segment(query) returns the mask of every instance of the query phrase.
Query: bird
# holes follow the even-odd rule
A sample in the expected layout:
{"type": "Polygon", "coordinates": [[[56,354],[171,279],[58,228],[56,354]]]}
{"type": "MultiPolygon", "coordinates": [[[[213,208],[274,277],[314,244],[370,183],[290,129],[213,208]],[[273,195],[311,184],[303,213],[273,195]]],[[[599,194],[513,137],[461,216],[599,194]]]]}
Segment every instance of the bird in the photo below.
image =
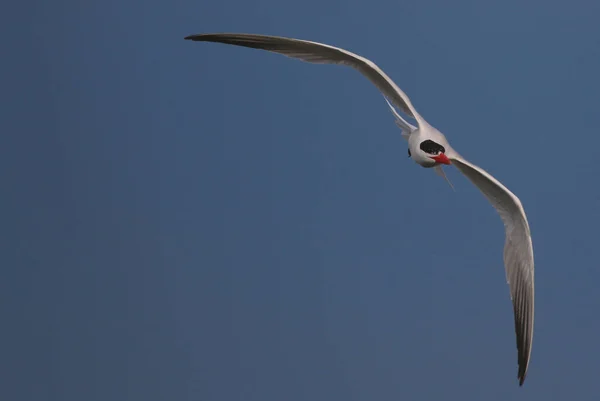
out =
{"type": "Polygon", "coordinates": [[[431,168],[452,186],[444,172],[443,167],[453,165],[476,186],[498,212],[505,229],[505,241],[503,254],[506,276],[513,308],[518,367],[517,376],[519,386],[522,386],[527,375],[531,356],[534,322],[534,257],[530,227],[520,199],[505,186],[485,170],[468,161],[450,146],[444,134],[427,122],[417,111],[408,97],[384,71],[372,61],[342,48],[312,41],[276,36],[240,33],[208,33],[188,35],[185,40],[219,43],[263,50],[284,55],[291,58],[314,64],[335,64],[351,67],[359,72],[378,88],[385,99],[395,118],[395,122],[401,131],[401,136],[408,141],[408,157],[424,168],[431,168]],[[407,117],[416,121],[416,126],[405,120],[393,106],[401,110],[407,117]]]}

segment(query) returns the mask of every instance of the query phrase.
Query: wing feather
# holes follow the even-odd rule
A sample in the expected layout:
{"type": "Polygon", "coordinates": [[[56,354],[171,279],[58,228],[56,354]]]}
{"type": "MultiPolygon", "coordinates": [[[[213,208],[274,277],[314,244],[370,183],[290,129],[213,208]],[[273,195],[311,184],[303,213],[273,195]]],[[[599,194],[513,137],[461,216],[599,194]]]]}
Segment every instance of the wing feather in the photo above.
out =
{"type": "MultiPolygon", "coordinates": [[[[530,231],[526,216],[520,201],[514,194],[484,170],[468,162],[457,154],[447,153],[453,163],[468,179],[474,183],[497,210],[505,226],[506,236],[504,252],[504,261],[513,304],[519,369],[518,374],[520,385],[524,383],[529,363],[532,345],[534,314],[534,267],[533,252],[530,231]]],[[[388,100],[407,115],[416,119],[419,124],[427,124],[417,112],[406,94],[372,61],[343,49],[316,42],[274,36],[230,33],[204,34],[190,35],[184,39],[190,40],[221,43],[270,51],[307,62],[321,64],[337,64],[349,66],[360,72],[376,86],[388,100]]],[[[398,124],[408,136],[416,128],[403,119],[393,110],[398,124]]]]}
{"type": "Polygon", "coordinates": [[[363,57],[343,49],[320,43],[297,39],[274,36],[236,33],[221,33],[219,34],[199,34],[187,36],[186,40],[214,42],[264,50],[282,54],[289,57],[312,63],[323,64],[339,64],[349,66],[357,70],[367,78],[381,91],[383,95],[391,100],[393,104],[409,116],[420,122],[422,120],[407,96],[375,63],[363,57]]]}
{"type": "Polygon", "coordinates": [[[518,374],[519,384],[522,385],[525,379],[529,363],[532,345],[534,318],[534,263],[533,250],[529,226],[524,209],[519,199],[509,190],[497,180],[484,170],[472,164],[459,156],[450,157],[452,162],[471,182],[477,186],[498,212],[504,224],[506,233],[504,252],[504,260],[507,279],[510,289],[513,306],[517,349],[518,353],[518,374]]]}

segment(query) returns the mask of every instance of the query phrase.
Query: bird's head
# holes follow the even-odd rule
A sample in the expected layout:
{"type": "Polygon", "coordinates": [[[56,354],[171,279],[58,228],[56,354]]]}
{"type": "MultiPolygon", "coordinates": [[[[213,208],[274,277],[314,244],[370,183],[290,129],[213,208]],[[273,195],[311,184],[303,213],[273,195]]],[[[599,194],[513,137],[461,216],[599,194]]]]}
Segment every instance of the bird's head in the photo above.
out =
{"type": "Polygon", "coordinates": [[[433,167],[440,164],[444,164],[448,165],[451,164],[450,159],[445,155],[446,150],[444,146],[430,139],[427,139],[420,142],[419,147],[411,154],[409,149],[409,156],[413,158],[416,162],[425,167],[433,167]]]}

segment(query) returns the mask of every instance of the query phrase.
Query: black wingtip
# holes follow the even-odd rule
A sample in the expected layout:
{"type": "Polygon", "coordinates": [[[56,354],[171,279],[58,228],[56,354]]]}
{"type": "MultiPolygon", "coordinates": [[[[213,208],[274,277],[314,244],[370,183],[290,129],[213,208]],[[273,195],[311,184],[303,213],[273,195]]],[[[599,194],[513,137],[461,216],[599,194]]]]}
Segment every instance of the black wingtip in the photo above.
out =
{"type": "Polygon", "coordinates": [[[201,41],[206,37],[211,35],[203,34],[191,34],[193,35],[189,35],[184,38],[185,40],[200,41],[201,41]]]}

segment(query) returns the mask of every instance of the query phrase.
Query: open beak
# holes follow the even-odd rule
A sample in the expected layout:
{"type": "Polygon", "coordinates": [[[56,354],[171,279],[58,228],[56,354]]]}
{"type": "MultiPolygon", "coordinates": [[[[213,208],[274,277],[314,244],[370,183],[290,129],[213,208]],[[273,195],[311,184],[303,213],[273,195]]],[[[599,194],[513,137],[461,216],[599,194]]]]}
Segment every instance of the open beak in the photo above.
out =
{"type": "Polygon", "coordinates": [[[443,164],[450,165],[451,163],[447,156],[443,153],[441,153],[437,156],[434,157],[430,157],[438,163],[443,164]]]}

